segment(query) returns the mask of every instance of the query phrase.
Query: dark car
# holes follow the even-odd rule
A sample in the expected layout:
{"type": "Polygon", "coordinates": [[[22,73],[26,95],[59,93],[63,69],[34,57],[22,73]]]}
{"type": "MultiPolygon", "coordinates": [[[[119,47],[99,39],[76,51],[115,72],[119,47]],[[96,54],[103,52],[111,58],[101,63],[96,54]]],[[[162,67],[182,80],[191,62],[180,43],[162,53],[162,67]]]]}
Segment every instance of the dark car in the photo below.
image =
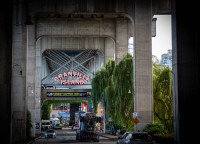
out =
{"type": "Polygon", "coordinates": [[[45,138],[56,138],[56,131],[53,129],[49,129],[45,131],[45,138]]]}
{"type": "Polygon", "coordinates": [[[130,144],[156,144],[154,140],[152,138],[150,134],[147,133],[149,132],[134,132],[134,134],[133,132],[129,142],[127,143],[130,144]]]}

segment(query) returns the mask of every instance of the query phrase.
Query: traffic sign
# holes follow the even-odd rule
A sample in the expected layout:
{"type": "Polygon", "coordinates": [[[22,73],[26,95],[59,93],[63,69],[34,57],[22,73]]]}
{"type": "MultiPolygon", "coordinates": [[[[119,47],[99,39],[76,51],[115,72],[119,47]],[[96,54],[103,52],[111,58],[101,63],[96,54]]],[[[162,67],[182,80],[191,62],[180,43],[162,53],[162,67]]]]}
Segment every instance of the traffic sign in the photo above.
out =
{"type": "Polygon", "coordinates": [[[133,112],[132,115],[133,120],[134,119],[137,118],[138,114],[137,116],[137,112],[133,112]]]}
{"type": "Polygon", "coordinates": [[[139,119],[138,118],[134,118],[133,121],[134,125],[135,124],[139,123],[139,119]]]}

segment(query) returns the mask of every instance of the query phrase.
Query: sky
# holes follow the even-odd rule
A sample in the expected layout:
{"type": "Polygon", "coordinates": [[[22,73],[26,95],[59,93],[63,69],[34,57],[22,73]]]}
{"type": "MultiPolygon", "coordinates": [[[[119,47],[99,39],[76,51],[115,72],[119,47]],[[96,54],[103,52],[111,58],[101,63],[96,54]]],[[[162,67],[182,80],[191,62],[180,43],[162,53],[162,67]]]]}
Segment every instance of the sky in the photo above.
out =
{"type": "Polygon", "coordinates": [[[157,57],[160,61],[162,53],[167,53],[168,48],[169,49],[172,49],[171,26],[171,15],[155,15],[154,18],[157,18],[156,25],[156,37],[152,37],[152,55],[158,56],[157,57]]]}

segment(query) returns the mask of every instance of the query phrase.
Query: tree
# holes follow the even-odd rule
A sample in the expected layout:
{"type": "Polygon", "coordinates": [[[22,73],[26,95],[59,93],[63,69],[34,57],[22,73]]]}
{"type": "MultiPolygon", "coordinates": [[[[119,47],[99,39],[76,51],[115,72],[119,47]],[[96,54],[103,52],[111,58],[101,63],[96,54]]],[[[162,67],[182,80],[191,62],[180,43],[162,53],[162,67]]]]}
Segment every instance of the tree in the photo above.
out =
{"type": "Polygon", "coordinates": [[[154,106],[154,121],[162,123],[167,131],[172,132],[173,130],[173,103],[172,84],[172,71],[170,67],[166,67],[162,65],[153,63],[153,88],[154,106]]]}
{"type": "Polygon", "coordinates": [[[45,120],[49,120],[50,118],[50,105],[48,101],[47,102],[46,100],[42,106],[42,119],[45,120]]]}
{"type": "Polygon", "coordinates": [[[133,88],[133,66],[132,57],[130,54],[126,54],[123,58],[115,68],[113,74],[113,82],[115,94],[115,99],[114,97],[115,103],[115,112],[112,116],[112,119],[117,122],[117,124],[121,126],[125,126],[127,129],[131,129],[133,128],[132,117],[132,113],[134,109],[134,102],[133,95],[128,93],[129,89],[133,94],[134,89],[133,88]]]}
{"type": "Polygon", "coordinates": [[[111,117],[114,123],[120,127],[124,126],[128,129],[132,129],[133,127],[132,119],[131,115],[133,111],[134,104],[132,95],[127,92],[130,90],[133,92],[133,68],[132,57],[130,54],[126,54],[120,62],[116,66],[114,60],[109,60],[105,67],[104,67],[98,72],[97,72],[92,80],[92,98],[95,110],[97,108],[97,104],[99,103],[102,98],[103,100],[107,117],[111,117]]]}

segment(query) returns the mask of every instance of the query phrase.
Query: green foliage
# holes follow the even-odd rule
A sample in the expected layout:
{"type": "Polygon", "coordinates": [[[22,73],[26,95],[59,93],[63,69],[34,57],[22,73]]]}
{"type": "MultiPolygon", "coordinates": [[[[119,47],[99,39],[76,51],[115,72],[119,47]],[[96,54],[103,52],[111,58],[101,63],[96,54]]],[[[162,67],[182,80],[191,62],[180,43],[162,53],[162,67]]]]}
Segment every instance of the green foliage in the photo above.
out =
{"type": "Polygon", "coordinates": [[[146,126],[143,131],[147,132],[152,135],[159,134],[163,133],[161,134],[165,133],[164,125],[160,123],[154,123],[150,124],[146,125],[146,126]]]}
{"type": "Polygon", "coordinates": [[[26,123],[26,140],[30,140],[31,138],[31,128],[33,127],[31,121],[31,115],[30,111],[27,110],[27,114],[26,123]]]}
{"type": "Polygon", "coordinates": [[[116,66],[113,59],[110,59],[104,68],[103,68],[98,72],[95,75],[92,81],[92,99],[95,111],[96,111],[98,103],[103,99],[105,110],[107,117],[111,117],[111,118],[115,124],[121,127],[125,126],[128,129],[133,129],[133,126],[131,114],[132,114],[134,105],[133,98],[133,70],[132,55],[128,54],[126,54],[120,62],[116,66]],[[131,94],[128,93],[129,89],[131,92],[131,94]]]}
{"type": "Polygon", "coordinates": [[[42,119],[46,120],[50,119],[50,105],[48,101],[45,101],[42,107],[42,119]]]}
{"type": "Polygon", "coordinates": [[[96,113],[98,102],[99,104],[100,98],[101,98],[103,93],[103,89],[105,88],[105,78],[107,74],[106,75],[106,71],[105,68],[102,68],[102,70],[96,73],[93,79],[92,80],[92,99],[94,110],[96,113]]]}
{"type": "Polygon", "coordinates": [[[133,89],[133,71],[132,56],[128,54],[124,56],[122,62],[121,60],[117,66],[116,64],[116,66],[113,73],[113,85],[115,93],[115,98],[114,96],[115,104],[115,113],[110,117],[119,125],[125,125],[126,128],[128,128],[130,124],[131,121],[132,123],[132,117],[131,115],[133,111],[134,107],[133,95],[132,95],[134,90],[133,89]],[[129,94],[128,91],[130,90],[132,94],[129,94]]]}
{"type": "MultiPolygon", "coordinates": [[[[132,130],[134,125],[133,124],[131,115],[133,111],[134,107],[134,103],[133,94],[134,91],[133,86],[133,64],[131,55],[127,54],[123,58],[116,66],[114,60],[109,60],[105,67],[100,70],[100,71],[96,73],[92,81],[92,99],[95,111],[99,102],[103,99],[104,104],[105,108],[106,116],[111,118],[115,124],[121,127],[126,127],[127,130],[132,130]],[[128,93],[129,89],[131,92],[131,94],[128,93]]],[[[153,86],[154,108],[154,121],[155,121],[161,124],[154,124],[145,129],[151,133],[162,133],[166,131],[170,133],[173,132],[173,106],[172,83],[172,71],[169,67],[165,67],[159,64],[153,63],[153,86]]]]}
{"type": "Polygon", "coordinates": [[[172,83],[172,72],[171,68],[162,66],[162,65],[153,63],[153,88],[154,106],[154,121],[160,122],[160,123],[164,125],[166,130],[171,133],[172,131],[173,133],[173,102],[172,83]]]}
{"type": "Polygon", "coordinates": [[[113,72],[115,65],[115,63],[113,59],[110,59],[106,65],[106,66],[101,69],[101,70],[97,72],[92,80],[92,99],[94,110],[96,113],[98,103],[103,100],[105,108],[106,110],[108,105],[109,106],[106,99],[108,94],[112,93],[112,81],[111,83],[112,73],[113,72]]]}

